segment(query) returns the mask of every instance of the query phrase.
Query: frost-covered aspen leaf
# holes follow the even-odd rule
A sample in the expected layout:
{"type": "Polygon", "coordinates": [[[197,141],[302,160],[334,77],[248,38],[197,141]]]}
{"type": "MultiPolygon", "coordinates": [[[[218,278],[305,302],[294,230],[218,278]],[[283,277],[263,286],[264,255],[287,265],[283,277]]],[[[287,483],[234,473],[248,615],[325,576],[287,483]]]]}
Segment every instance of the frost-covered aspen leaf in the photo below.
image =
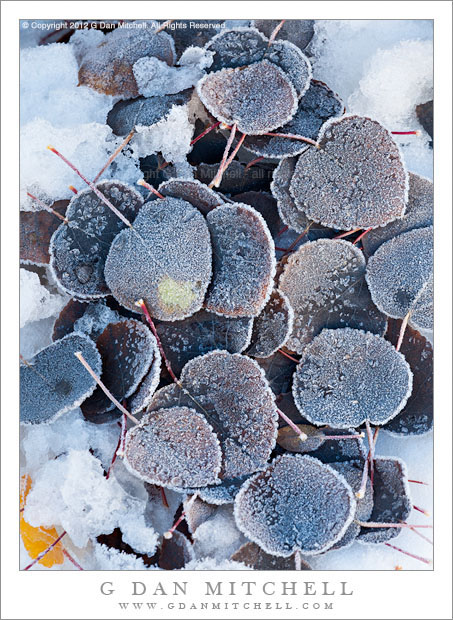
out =
{"type": "Polygon", "coordinates": [[[162,120],[170,111],[173,105],[180,106],[185,105],[189,100],[190,91],[185,91],[182,93],[150,97],[146,98],[141,97],[131,100],[117,102],[109,112],[107,118],[107,124],[111,127],[114,134],[120,136],[125,136],[138,125],[146,126],[150,126],[162,120]]]}
{"type": "Polygon", "coordinates": [[[304,96],[309,87],[312,74],[311,64],[308,59],[297,46],[288,41],[280,40],[276,40],[267,48],[263,58],[278,66],[282,69],[293,85],[299,98],[304,96]]]}
{"type": "Polygon", "coordinates": [[[433,273],[431,275],[415,300],[411,310],[410,321],[411,325],[416,329],[421,330],[433,330],[434,314],[434,306],[433,273]]]}
{"type": "Polygon", "coordinates": [[[274,244],[266,224],[261,215],[250,206],[243,204],[219,206],[208,214],[207,223],[211,236],[213,251],[213,277],[205,301],[205,309],[229,317],[257,316],[264,307],[272,290],[275,271],[274,244]]]}
{"type": "Polygon", "coordinates": [[[356,506],[355,519],[348,527],[344,535],[331,549],[333,550],[350,546],[357,537],[360,532],[361,527],[354,521],[367,521],[370,517],[373,510],[373,489],[369,477],[367,480],[364,497],[357,499],[357,494],[361,488],[363,469],[364,466],[363,461],[344,461],[346,462],[332,463],[330,464],[332,468],[342,475],[350,486],[356,497],[356,506]]]}
{"type": "MultiPolygon", "coordinates": [[[[433,348],[430,342],[413,328],[407,326],[400,350],[409,364],[413,374],[413,387],[412,392],[404,409],[384,427],[385,431],[397,436],[423,435],[431,431],[433,426],[433,348]]],[[[397,344],[401,328],[401,320],[390,320],[386,337],[393,345],[397,344]]]]}
{"type": "Polygon", "coordinates": [[[171,487],[196,487],[215,483],[218,479],[222,457],[219,442],[210,425],[203,416],[190,408],[181,406],[168,409],[161,409],[143,417],[140,424],[129,430],[126,436],[124,459],[126,466],[132,473],[148,483],[171,487]]]}
{"type": "Polygon", "coordinates": [[[277,430],[277,415],[274,398],[262,371],[253,359],[237,354],[231,354],[225,351],[214,351],[194,359],[187,363],[180,376],[183,391],[176,385],[167,386],[157,391],[148,410],[152,411],[164,407],[184,406],[193,408],[200,412],[212,426],[219,439],[223,454],[222,470],[220,476],[222,480],[239,477],[255,472],[266,463],[275,445],[277,430]]]}
{"type": "MultiPolygon", "coordinates": [[[[74,196],[70,202],[66,214],[69,223],[62,223],[52,237],[50,244],[50,267],[60,287],[70,294],[83,299],[87,299],[105,296],[111,293],[104,279],[104,265],[111,244],[115,237],[126,225],[91,189],[85,189],[74,196]]],[[[141,195],[134,189],[118,181],[102,181],[95,186],[130,222],[134,220],[143,202],[141,195]]]]}
{"type": "MultiPolygon", "coordinates": [[[[310,42],[314,33],[315,20],[286,20],[278,32],[279,38],[287,40],[297,45],[300,49],[304,50],[310,42]]],[[[280,25],[281,20],[276,20],[261,19],[257,20],[252,20],[252,25],[265,35],[266,37],[270,37],[275,29],[280,25]]]]}
{"type": "Polygon", "coordinates": [[[309,148],[300,155],[292,180],[290,190],[297,205],[310,218],[326,226],[343,230],[384,226],[404,214],[408,196],[408,178],[398,146],[388,131],[376,121],[360,116],[345,116],[340,118],[327,121],[321,129],[318,138],[319,148],[309,148]]]}
{"type": "MultiPolygon", "coordinates": [[[[401,459],[390,457],[376,457],[374,461],[373,496],[373,509],[368,520],[372,522],[376,522],[400,524],[408,519],[412,509],[406,465],[401,459]]],[[[401,534],[401,528],[374,528],[362,527],[357,540],[362,543],[383,543],[401,534]]]]}
{"type": "Polygon", "coordinates": [[[49,423],[64,413],[79,406],[86,398],[92,394],[96,386],[96,382],[86,371],[75,356],[75,352],[81,352],[83,356],[97,374],[101,373],[101,357],[92,340],[85,335],[73,333],[53,343],[41,351],[32,359],[20,367],[20,419],[22,423],[27,424],[49,423]]]}
{"type": "Polygon", "coordinates": [[[267,358],[257,358],[258,365],[263,369],[266,378],[274,394],[278,395],[284,393],[286,393],[291,390],[292,378],[298,363],[293,361],[278,351],[267,358]]]}
{"type": "Polygon", "coordinates": [[[429,284],[433,270],[433,227],[426,227],[404,233],[382,244],[369,260],[366,272],[366,277],[373,301],[380,310],[392,318],[404,318],[417,304],[420,296],[422,296],[420,308],[429,304],[429,294],[432,288],[429,284]]]}
{"type": "Polygon", "coordinates": [[[173,570],[182,569],[186,564],[195,559],[195,554],[192,545],[184,534],[178,531],[174,531],[171,538],[163,538],[159,551],[158,565],[161,570],[173,570]]]}
{"type": "Polygon", "coordinates": [[[313,242],[306,243],[290,256],[279,279],[279,288],[288,298],[290,304],[294,311],[294,319],[292,333],[286,344],[289,349],[301,353],[309,342],[325,328],[335,328],[350,327],[369,331],[383,335],[387,324],[386,318],[374,305],[365,279],[366,263],[362,252],[348,241],[321,239],[313,242]]]}
{"type": "MultiPolygon", "coordinates": [[[[121,402],[133,394],[149,371],[152,363],[160,367],[160,356],[155,338],[148,327],[141,322],[133,319],[108,324],[96,340],[96,345],[102,360],[102,372],[101,379],[104,384],[117,400],[121,402]]],[[[96,415],[112,410],[115,406],[100,387],[97,387],[93,394],[82,404],[82,410],[85,415],[96,415]]],[[[160,378],[157,372],[155,389],[160,378]]]]}
{"type": "Polygon", "coordinates": [[[225,480],[221,484],[213,486],[207,486],[199,490],[199,497],[206,502],[213,505],[220,505],[233,503],[235,498],[241,487],[249,476],[243,476],[238,478],[225,480]]]}
{"type": "Polygon", "coordinates": [[[151,315],[157,319],[171,321],[185,318],[200,309],[211,277],[211,244],[209,231],[204,218],[200,212],[184,200],[169,197],[146,203],[135,220],[133,228],[122,231],[113,241],[105,265],[105,278],[114,296],[120,304],[131,310],[138,311],[136,303],[140,298],[144,300],[151,315]]]}
{"type": "Polygon", "coordinates": [[[87,50],[79,70],[79,85],[89,86],[97,91],[125,99],[137,97],[139,93],[133,70],[134,63],[142,57],[155,57],[170,66],[174,65],[176,58],[174,43],[172,38],[167,32],[163,31],[156,33],[156,28],[151,27],[131,28],[118,28],[107,34],[101,44],[87,50]]]}
{"type": "Polygon", "coordinates": [[[433,182],[413,173],[409,172],[409,188],[408,201],[405,214],[400,218],[392,222],[384,227],[372,230],[363,238],[362,243],[366,254],[370,256],[386,241],[401,234],[410,230],[427,227],[433,224],[433,182]]]}
{"type": "Polygon", "coordinates": [[[345,328],[341,329],[325,329],[306,346],[294,376],[293,387],[294,400],[299,410],[312,424],[343,428],[358,426],[367,420],[372,424],[381,426],[397,415],[404,408],[412,389],[412,372],[403,355],[381,336],[355,329],[345,328]]]}
{"type": "Polygon", "coordinates": [[[158,385],[160,380],[161,366],[161,356],[159,350],[156,348],[155,354],[150,366],[149,370],[139,385],[137,389],[128,400],[129,411],[134,415],[143,411],[150,403],[158,385]]]}
{"type": "Polygon", "coordinates": [[[278,211],[284,224],[288,226],[297,232],[301,233],[308,229],[311,223],[307,216],[296,205],[290,193],[289,189],[296,165],[297,161],[297,157],[285,157],[280,162],[273,174],[273,179],[271,185],[271,191],[277,202],[278,211]]]}
{"type": "Polygon", "coordinates": [[[273,130],[288,122],[293,116],[297,109],[298,100],[296,91],[289,78],[277,65],[265,60],[252,65],[231,69],[223,69],[217,72],[208,74],[197,83],[197,91],[201,100],[211,114],[217,119],[229,125],[237,124],[238,130],[246,134],[259,135],[273,130]]]}
{"type": "Polygon", "coordinates": [[[252,542],[248,542],[243,545],[231,556],[231,560],[245,564],[254,570],[312,570],[309,564],[305,561],[301,559],[299,566],[296,564],[295,554],[288,557],[280,557],[266,553],[256,544],[252,542]]]}
{"type": "Polygon", "coordinates": [[[294,314],[292,308],[286,295],[277,289],[274,289],[266,305],[259,315],[254,320],[250,347],[246,353],[254,357],[265,358],[271,355],[284,345],[292,332],[294,314]]]}
{"type": "MultiPolygon", "coordinates": [[[[337,117],[344,113],[344,106],[339,97],[326,84],[312,79],[308,90],[300,100],[297,111],[291,120],[283,126],[276,129],[275,133],[291,134],[316,140],[319,132],[324,122],[333,117],[337,117]]],[[[313,148],[303,141],[281,137],[269,136],[248,136],[244,141],[244,147],[257,155],[272,158],[284,158],[298,155],[308,148],[313,148]]]]}
{"type": "Polygon", "coordinates": [[[249,345],[252,331],[253,318],[230,318],[217,315],[211,312],[202,310],[183,320],[168,323],[164,322],[159,323],[156,328],[162,343],[165,352],[174,372],[179,375],[185,364],[191,359],[215,350],[225,350],[231,353],[241,353],[249,345]]]}
{"type": "Polygon", "coordinates": [[[255,28],[237,28],[230,30],[223,30],[209,41],[205,47],[205,49],[214,53],[213,63],[210,68],[210,72],[215,72],[225,68],[237,68],[252,64],[262,60],[268,46],[268,41],[266,37],[255,28]]]}
{"type": "Polygon", "coordinates": [[[198,497],[189,496],[183,503],[183,510],[185,513],[185,519],[190,533],[193,534],[200,525],[205,522],[216,513],[217,507],[206,502],[198,497]]]}
{"type": "Polygon", "coordinates": [[[235,499],[235,517],[237,526],[249,539],[259,545],[265,552],[282,557],[288,557],[298,550],[307,555],[312,555],[324,552],[341,539],[354,516],[356,505],[352,490],[343,477],[330,467],[311,457],[298,455],[284,455],[276,458],[264,471],[253,476],[243,486],[235,499]]]}
{"type": "MultiPolygon", "coordinates": [[[[20,211],[20,259],[21,263],[41,265],[50,263],[50,256],[49,251],[50,239],[61,223],[61,221],[56,215],[45,210],[39,210],[35,211],[20,211]]],[[[52,204],[51,208],[64,216],[68,205],[70,201],[62,200],[52,204]]]]}
{"type": "Polygon", "coordinates": [[[262,215],[268,227],[272,237],[276,236],[283,226],[276,207],[276,200],[269,192],[261,191],[248,191],[232,196],[231,199],[235,202],[246,204],[252,207],[262,215]]]}
{"type": "MultiPolygon", "coordinates": [[[[310,453],[310,456],[318,459],[322,462],[327,464],[340,463],[353,460],[359,461],[363,464],[367,457],[367,453],[362,438],[358,437],[353,439],[347,438],[343,440],[339,439],[323,441],[321,445],[310,453]]],[[[357,435],[358,431],[353,428],[343,429],[345,428],[331,428],[327,427],[322,429],[322,433],[326,436],[351,435],[357,435]]]]}
{"type": "Polygon", "coordinates": [[[206,185],[197,180],[174,178],[159,184],[158,191],[164,196],[168,196],[176,198],[180,198],[190,203],[205,215],[214,208],[226,202],[217,193],[206,185]]]}

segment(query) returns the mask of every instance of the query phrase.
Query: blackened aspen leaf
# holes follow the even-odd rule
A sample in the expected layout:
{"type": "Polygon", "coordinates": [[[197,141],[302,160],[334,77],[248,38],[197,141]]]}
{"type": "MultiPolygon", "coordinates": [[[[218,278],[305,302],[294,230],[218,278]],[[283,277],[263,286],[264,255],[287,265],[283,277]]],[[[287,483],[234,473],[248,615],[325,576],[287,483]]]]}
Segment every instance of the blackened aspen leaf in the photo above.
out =
{"type": "Polygon", "coordinates": [[[374,305],[365,279],[366,263],[362,252],[348,241],[321,239],[313,242],[306,243],[290,256],[279,279],[279,288],[288,298],[290,304],[294,311],[294,319],[292,333],[286,345],[289,349],[301,353],[306,345],[324,328],[334,328],[349,327],[366,330],[383,335],[385,331],[387,322],[386,317],[374,305]]]}
{"type": "Polygon", "coordinates": [[[202,214],[185,200],[168,197],[147,203],[142,207],[132,229],[123,230],[113,241],[105,266],[105,278],[115,298],[128,309],[138,311],[136,303],[140,298],[144,300],[151,315],[157,319],[171,321],[185,318],[200,309],[211,275],[211,244],[208,228],[202,214]]]}
{"type": "Polygon", "coordinates": [[[298,550],[307,555],[319,554],[327,550],[341,538],[352,521],[357,506],[351,489],[343,477],[330,467],[311,457],[298,455],[283,455],[275,459],[264,471],[253,476],[244,484],[235,500],[235,517],[237,526],[249,539],[257,544],[267,553],[282,557],[288,557],[298,550]]]}
{"type": "Polygon", "coordinates": [[[64,413],[79,406],[86,398],[92,394],[96,386],[94,379],[88,374],[74,354],[80,352],[91,367],[99,375],[101,371],[101,357],[92,340],[85,335],[73,333],[53,343],[41,351],[27,363],[20,366],[20,419],[22,423],[27,424],[49,423],[64,413]]]}
{"type": "MultiPolygon", "coordinates": [[[[108,295],[110,291],[105,281],[104,274],[105,261],[114,237],[126,226],[120,218],[90,189],[80,191],[70,202],[66,214],[68,224],[62,223],[51,238],[50,249],[50,266],[60,287],[71,295],[83,299],[97,298],[108,295]]],[[[134,189],[118,181],[104,181],[96,184],[97,189],[130,221],[134,220],[143,202],[141,195],[134,189]]]]}
{"type": "Polygon", "coordinates": [[[318,137],[319,148],[310,148],[303,152],[298,160],[291,184],[291,193],[297,205],[309,218],[326,226],[343,230],[384,226],[404,214],[407,201],[408,183],[407,174],[399,150],[390,133],[379,123],[367,118],[355,116],[347,116],[327,121],[322,127],[318,137]]]}
{"type": "Polygon", "coordinates": [[[229,125],[237,124],[239,131],[247,134],[258,135],[273,130],[289,121],[297,110],[298,99],[296,91],[289,78],[277,65],[265,60],[248,66],[231,69],[223,69],[217,72],[208,74],[197,83],[197,91],[201,100],[211,114],[217,119],[229,125]]]}
{"type": "MultiPolygon", "coordinates": [[[[370,522],[378,522],[399,524],[407,520],[411,512],[412,506],[409,489],[406,465],[401,459],[390,457],[377,457],[374,462],[373,497],[373,509],[369,518],[370,522]]],[[[401,528],[374,528],[362,527],[357,540],[363,543],[382,543],[398,536],[402,532],[401,528]]]]}
{"type": "Polygon", "coordinates": [[[74,324],[79,318],[83,317],[88,306],[87,302],[81,302],[71,298],[61,311],[54,324],[52,337],[53,341],[58,340],[71,333],[74,329],[74,324]]]}
{"type": "MultiPolygon", "coordinates": [[[[39,210],[35,211],[20,211],[20,262],[42,265],[50,263],[50,256],[49,251],[50,239],[61,223],[61,221],[56,215],[45,210],[39,210]]],[[[69,201],[64,200],[55,202],[50,206],[64,217],[69,201]]]]}
{"type": "Polygon", "coordinates": [[[175,530],[171,538],[163,538],[159,554],[158,567],[164,570],[174,570],[181,569],[188,563],[195,558],[195,555],[191,544],[185,535],[175,530]]]}
{"type": "Polygon", "coordinates": [[[213,190],[209,188],[204,184],[197,180],[188,180],[177,178],[173,178],[164,182],[159,186],[158,191],[164,196],[170,196],[176,198],[180,198],[190,203],[205,215],[214,208],[224,203],[224,200],[213,190]]]}
{"type": "Polygon", "coordinates": [[[274,288],[266,305],[260,314],[254,320],[251,342],[251,346],[246,353],[254,357],[264,358],[268,357],[274,353],[285,344],[291,333],[293,328],[293,321],[294,313],[287,297],[280,291],[274,288]]]}
{"type": "MultiPolygon", "coordinates": [[[[295,570],[297,569],[294,555],[286,558],[271,555],[263,551],[259,546],[252,542],[247,542],[238,549],[231,557],[232,561],[241,562],[255,570],[295,570]]],[[[309,564],[302,559],[300,565],[300,570],[312,570],[309,564]]]]}
{"type": "Polygon", "coordinates": [[[221,450],[218,440],[211,427],[203,416],[188,407],[181,406],[168,409],[162,409],[144,416],[140,424],[129,430],[126,436],[124,460],[126,466],[132,473],[148,483],[169,487],[194,487],[214,484],[217,480],[221,465],[221,450]]]}
{"type": "Polygon", "coordinates": [[[257,316],[264,307],[272,290],[275,271],[274,245],[265,221],[259,213],[247,205],[235,204],[218,207],[207,215],[207,222],[212,240],[214,264],[212,281],[205,300],[205,309],[229,317],[257,316]]]}
{"type": "Polygon", "coordinates": [[[383,425],[398,414],[404,408],[412,389],[412,372],[403,355],[382,337],[359,330],[345,328],[343,329],[325,329],[306,346],[294,376],[293,389],[294,400],[302,415],[315,425],[326,425],[339,428],[356,427],[366,420],[375,425],[383,425]]]}

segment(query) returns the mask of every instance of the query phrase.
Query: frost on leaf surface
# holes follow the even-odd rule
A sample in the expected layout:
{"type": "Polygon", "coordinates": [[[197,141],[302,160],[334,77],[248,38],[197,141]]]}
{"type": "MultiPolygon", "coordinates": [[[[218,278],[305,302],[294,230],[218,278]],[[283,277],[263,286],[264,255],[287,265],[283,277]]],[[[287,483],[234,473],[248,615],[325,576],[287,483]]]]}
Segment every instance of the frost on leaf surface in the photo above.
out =
{"type": "MultiPolygon", "coordinates": [[[[398,458],[384,457],[377,457],[374,462],[373,499],[373,509],[369,518],[371,522],[393,523],[398,524],[407,520],[411,512],[412,507],[407,478],[406,464],[398,458]]],[[[359,542],[366,543],[382,543],[398,536],[401,532],[401,528],[374,528],[362,527],[358,537],[359,542]]]]}
{"type": "Polygon", "coordinates": [[[288,157],[282,159],[273,174],[273,180],[271,184],[271,190],[274,197],[276,197],[278,210],[283,223],[299,233],[304,232],[310,226],[311,222],[305,214],[299,210],[292,197],[289,190],[297,161],[297,157],[288,157]]]}
{"type": "MultiPolygon", "coordinates": [[[[304,50],[310,42],[314,33],[315,20],[285,20],[285,22],[278,33],[279,38],[287,40],[297,45],[300,49],[304,50]]],[[[281,20],[258,19],[259,20],[252,20],[252,25],[265,35],[267,37],[271,36],[276,27],[280,25],[281,20]]]]}
{"type": "Polygon", "coordinates": [[[286,345],[290,350],[302,353],[306,345],[324,328],[336,328],[349,327],[366,330],[383,335],[386,328],[386,318],[374,305],[365,279],[366,265],[363,253],[348,241],[323,239],[314,242],[306,243],[290,256],[279,280],[279,289],[287,296],[294,313],[293,331],[286,345]]]}
{"type": "Polygon", "coordinates": [[[80,351],[85,359],[98,375],[101,371],[101,358],[92,340],[81,334],[71,334],[42,350],[31,360],[20,367],[20,418],[22,423],[29,424],[36,424],[52,421],[65,412],[75,408],[83,402],[93,391],[96,385],[95,381],[82,366],[73,353],[80,351]]]}
{"type": "Polygon", "coordinates": [[[274,64],[267,61],[260,62],[243,68],[226,69],[206,75],[197,85],[197,92],[202,102],[213,116],[229,125],[236,123],[239,131],[248,134],[259,135],[277,128],[289,121],[297,110],[297,94],[291,82],[284,72],[274,64]]]}
{"type": "Polygon", "coordinates": [[[429,180],[410,172],[409,173],[409,186],[408,201],[405,214],[400,218],[392,222],[384,227],[372,230],[364,237],[362,241],[364,249],[368,256],[372,255],[382,244],[390,239],[410,230],[427,227],[433,224],[433,183],[429,180]]]}
{"type": "Polygon", "coordinates": [[[168,323],[164,322],[159,323],[156,328],[162,343],[165,352],[174,372],[179,375],[185,364],[191,359],[215,350],[225,350],[231,353],[240,353],[249,345],[253,321],[253,318],[230,318],[217,315],[207,311],[202,310],[183,320],[168,323]]]}
{"type": "Polygon", "coordinates": [[[145,301],[151,316],[163,320],[175,320],[185,318],[200,309],[211,275],[211,245],[209,233],[205,220],[200,212],[184,200],[168,197],[167,198],[146,203],[135,220],[133,229],[128,229],[119,234],[112,243],[105,267],[105,278],[114,296],[122,305],[131,310],[138,311],[135,302],[141,299],[145,301]]]}
{"type": "Polygon", "coordinates": [[[412,372],[403,355],[397,351],[390,343],[380,336],[359,330],[346,328],[342,329],[325,329],[306,346],[294,377],[293,392],[295,402],[302,415],[315,425],[327,425],[340,428],[355,427],[367,420],[373,425],[383,425],[403,409],[412,390],[412,372]]]}
{"type": "MultiPolygon", "coordinates": [[[[102,371],[101,380],[114,397],[121,402],[126,399],[134,393],[154,363],[159,364],[160,355],[158,351],[156,339],[147,326],[136,320],[131,319],[118,322],[110,323],[99,336],[95,342],[102,359],[102,371]]],[[[82,410],[85,415],[99,414],[114,409],[114,405],[101,389],[97,387],[93,394],[83,403],[82,410]]]]}
{"type": "Polygon", "coordinates": [[[348,116],[325,122],[318,137],[319,149],[311,148],[301,154],[293,176],[290,189],[297,206],[306,213],[308,217],[326,226],[344,230],[384,226],[404,214],[407,200],[407,174],[397,145],[388,131],[377,122],[364,117],[348,116]]]}
{"type": "Polygon", "coordinates": [[[221,465],[221,451],[217,437],[204,417],[191,408],[181,406],[168,409],[161,409],[143,417],[139,425],[128,431],[126,439],[124,462],[132,473],[148,483],[171,487],[194,487],[214,484],[217,480],[221,465]]]}
{"type": "Polygon", "coordinates": [[[260,314],[254,319],[252,335],[250,348],[247,350],[247,354],[255,357],[264,358],[268,357],[277,351],[277,349],[284,345],[292,331],[294,314],[292,308],[286,295],[274,288],[266,305],[260,314]]]}
{"type": "Polygon", "coordinates": [[[139,59],[146,56],[154,57],[164,62],[170,66],[174,64],[176,58],[174,43],[172,37],[164,31],[156,33],[156,28],[151,27],[139,28],[118,28],[107,34],[101,44],[88,50],[83,59],[79,72],[79,85],[89,86],[97,91],[125,99],[137,97],[139,93],[133,70],[134,63],[139,59]]]}
{"type": "MultiPolygon", "coordinates": [[[[433,348],[430,342],[418,332],[409,326],[407,326],[400,350],[409,364],[413,374],[413,389],[405,407],[398,415],[385,425],[385,430],[393,434],[401,436],[416,435],[422,435],[432,430],[433,424],[433,348]]],[[[398,320],[389,320],[389,327],[386,337],[395,345],[397,344],[402,322],[398,320]]]]}
{"type": "Polygon", "coordinates": [[[223,453],[221,480],[236,478],[254,472],[266,463],[275,444],[277,429],[277,415],[274,402],[274,398],[261,370],[253,360],[239,354],[231,354],[224,351],[215,351],[194,359],[187,363],[180,376],[183,391],[176,385],[167,386],[157,391],[149,408],[150,411],[164,407],[186,406],[192,407],[204,415],[213,428],[219,439],[223,453]]]}
{"type": "Polygon", "coordinates": [[[410,322],[413,327],[420,330],[433,330],[434,314],[434,292],[433,288],[434,284],[433,279],[433,273],[430,277],[421,291],[415,300],[411,311],[410,322]]]}
{"type": "Polygon", "coordinates": [[[236,496],[248,476],[244,476],[233,479],[225,480],[219,485],[205,487],[199,491],[199,496],[203,501],[213,505],[220,505],[233,503],[236,496]]]}
{"type": "Polygon", "coordinates": [[[257,30],[253,28],[238,29],[228,30],[221,32],[212,38],[206,46],[206,49],[214,53],[213,63],[210,68],[211,71],[218,71],[225,68],[237,68],[252,64],[262,60],[268,45],[268,40],[257,30]]]}
{"type": "Polygon", "coordinates": [[[382,244],[368,262],[366,277],[373,301],[380,310],[392,318],[402,318],[418,304],[418,297],[422,295],[422,301],[425,306],[429,303],[427,296],[432,289],[429,284],[433,268],[433,227],[427,227],[406,232],[382,244]],[[426,285],[428,290],[423,291],[426,285]]]}
{"type": "Polygon", "coordinates": [[[270,61],[282,69],[293,85],[299,97],[303,97],[309,87],[312,74],[311,66],[308,59],[297,46],[288,41],[280,40],[275,40],[267,49],[264,56],[265,59],[270,61]]]}
{"type": "MultiPolygon", "coordinates": [[[[110,245],[115,237],[125,226],[121,219],[89,188],[80,192],[72,198],[66,213],[68,224],[62,223],[52,237],[50,245],[50,265],[59,285],[70,294],[82,298],[94,298],[108,295],[110,292],[104,278],[104,266],[110,245]]],[[[102,181],[95,186],[130,222],[134,220],[143,202],[139,193],[126,185],[117,181],[102,181]]]]}
{"type": "Polygon", "coordinates": [[[338,474],[332,468],[309,456],[291,455],[283,455],[275,459],[264,472],[258,473],[245,483],[235,500],[235,517],[238,528],[251,540],[260,546],[265,552],[282,557],[288,557],[297,550],[308,556],[324,552],[340,539],[353,519],[356,503],[351,489],[343,477],[338,474]]]}
{"type": "MultiPolygon", "coordinates": [[[[56,215],[45,210],[39,210],[35,211],[20,211],[20,262],[42,265],[50,262],[49,248],[50,240],[53,234],[57,229],[61,221],[56,215]]],[[[70,201],[62,200],[52,204],[51,208],[55,210],[64,216],[68,205],[70,201]]]]}
{"type": "Polygon", "coordinates": [[[159,186],[158,190],[162,195],[176,198],[180,198],[190,203],[205,215],[214,208],[224,203],[224,200],[216,192],[209,188],[204,184],[197,180],[189,180],[174,178],[164,182],[159,186]]]}
{"type": "Polygon", "coordinates": [[[192,535],[200,525],[212,517],[217,512],[217,506],[208,503],[198,497],[194,499],[193,496],[189,496],[189,498],[183,502],[183,509],[185,513],[185,520],[188,526],[189,531],[192,535]]]}
{"type": "MultiPolygon", "coordinates": [[[[247,542],[238,549],[231,557],[232,561],[240,562],[248,566],[254,570],[297,570],[297,567],[294,555],[287,557],[280,557],[266,553],[256,544],[252,542],[247,542]]],[[[311,570],[310,565],[302,559],[300,565],[300,570],[311,570]]]]}
{"type": "MultiPolygon", "coordinates": [[[[339,116],[343,113],[344,107],[342,101],[326,84],[312,79],[308,90],[300,100],[295,114],[289,122],[275,130],[275,133],[291,134],[316,140],[322,125],[330,118],[339,116]]],[[[282,137],[268,136],[247,136],[243,146],[257,155],[272,158],[284,158],[297,155],[310,148],[306,142],[282,137]]]]}
{"type": "Polygon", "coordinates": [[[171,95],[164,95],[145,98],[141,97],[131,100],[117,102],[109,112],[107,118],[107,124],[111,127],[114,134],[120,136],[125,136],[135,127],[139,125],[146,126],[150,126],[162,120],[170,111],[173,105],[180,106],[185,105],[189,100],[189,90],[185,92],[171,95]]]}
{"type": "Polygon", "coordinates": [[[274,245],[265,221],[255,210],[247,205],[237,204],[218,207],[208,214],[207,222],[211,235],[213,250],[213,278],[206,297],[205,306],[207,310],[223,315],[234,317],[258,315],[263,308],[272,289],[275,270],[274,245]]]}

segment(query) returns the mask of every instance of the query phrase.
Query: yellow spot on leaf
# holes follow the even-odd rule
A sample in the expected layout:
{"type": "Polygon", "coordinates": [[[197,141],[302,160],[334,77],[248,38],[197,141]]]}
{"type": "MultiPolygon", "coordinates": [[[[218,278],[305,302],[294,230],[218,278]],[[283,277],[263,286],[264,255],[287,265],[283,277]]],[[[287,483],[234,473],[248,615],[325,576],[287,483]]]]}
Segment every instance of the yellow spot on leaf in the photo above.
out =
{"type": "MultiPolygon", "coordinates": [[[[32,481],[29,475],[25,475],[21,478],[20,497],[20,506],[21,510],[20,517],[20,529],[21,535],[25,548],[32,559],[36,558],[52,544],[59,536],[55,528],[33,527],[25,521],[22,510],[25,506],[27,496],[31,488],[32,481]]],[[[63,552],[63,546],[60,541],[56,546],[49,551],[43,558],[37,562],[48,568],[56,564],[63,564],[65,558],[63,552]]]]}
{"type": "Polygon", "coordinates": [[[161,305],[167,310],[178,309],[185,310],[190,307],[197,295],[193,291],[193,286],[191,282],[179,282],[174,280],[168,276],[164,276],[158,286],[158,291],[161,305]]]}

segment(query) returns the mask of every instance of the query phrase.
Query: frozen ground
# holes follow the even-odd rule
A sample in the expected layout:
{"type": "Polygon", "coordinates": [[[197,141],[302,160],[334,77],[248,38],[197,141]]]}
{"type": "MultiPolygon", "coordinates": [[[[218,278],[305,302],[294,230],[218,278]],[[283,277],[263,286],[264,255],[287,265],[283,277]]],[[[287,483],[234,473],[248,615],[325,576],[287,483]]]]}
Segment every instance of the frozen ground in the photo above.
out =
{"type": "MultiPolygon", "coordinates": [[[[107,481],[101,467],[108,468],[118,440],[117,424],[95,425],[86,422],[78,408],[51,424],[23,429],[21,444],[21,468],[34,480],[24,516],[32,525],[53,525],[67,531],[66,546],[84,567],[102,569],[144,569],[143,561],[92,542],[97,535],[122,526],[123,538],[136,552],[153,554],[158,536],[171,526],[172,517],[158,506],[148,505],[144,484],[135,478],[133,486],[121,462],[107,481]]],[[[430,139],[415,117],[415,106],[432,98],[432,24],[428,21],[317,21],[311,48],[314,77],[325,82],[342,97],[349,112],[372,116],[392,131],[421,130],[421,136],[397,136],[408,170],[432,179],[433,160],[430,139]]],[[[102,34],[91,31],[74,36],[70,44],[54,44],[38,47],[35,40],[28,38],[21,53],[21,209],[34,209],[27,190],[48,203],[72,196],[69,185],[81,186],[77,176],[45,148],[49,143],[63,151],[69,159],[83,162],[83,174],[92,179],[121,141],[105,123],[114,98],[77,85],[77,56],[84,47],[99,43],[102,34]]],[[[53,322],[68,298],[53,283],[47,267],[34,268],[21,268],[21,354],[27,359],[51,342],[53,322]]],[[[161,151],[169,162],[182,165],[192,136],[186,107],[178,107],[153,129],[142,128],[132,145],[119,156],[104,178],[115,178],[134,185],[141,176],[138,158],[161,151]]],[[[186,569],[244,569],[243,565],[228,562],[231,555],[244,541],[228,508],[222,508],[211,520],[197,530],[194,547],[195,557],[186,569]]],[[[361,545],[355,541],[353,547],[309,558],[314,569],[359,570],[427,569],[426,565],[385,546],[361,545]]],[[[399,439],[382,432],[377,445],[377,455],[399,456],[406,462],[410,478],[432,484],[432,435],[399,439]]],[[[171,94],[192,85],[202,74],[210,59],[196,54],[186,56],[179,73],[157,63],[154,68],[171,94]]],[[[395,545],[421,556],[431,557],[432,546],[412,531],[406,530],[394,541],[395,545]]],[[[432,512],[432,486],[411,484],[413,503],[432,512]]],[[[425,524],[432,520],[414,510],[410,522],[425,524]]],[[[169,492],[170,505],[176,509],[181,497],[169,492]]],[[[53,569],[75,569],[68,560],[53,569]]],[[[31,560],[22,548],[22,567],[31,560]]],[[[143,80],[142,93],[150,95],[150,86],[143,80]]],[[[136,76],[149,68],[138,64],[136,76]]],[[[43,569],[38,563],[32,570],[43,569]]]]}

